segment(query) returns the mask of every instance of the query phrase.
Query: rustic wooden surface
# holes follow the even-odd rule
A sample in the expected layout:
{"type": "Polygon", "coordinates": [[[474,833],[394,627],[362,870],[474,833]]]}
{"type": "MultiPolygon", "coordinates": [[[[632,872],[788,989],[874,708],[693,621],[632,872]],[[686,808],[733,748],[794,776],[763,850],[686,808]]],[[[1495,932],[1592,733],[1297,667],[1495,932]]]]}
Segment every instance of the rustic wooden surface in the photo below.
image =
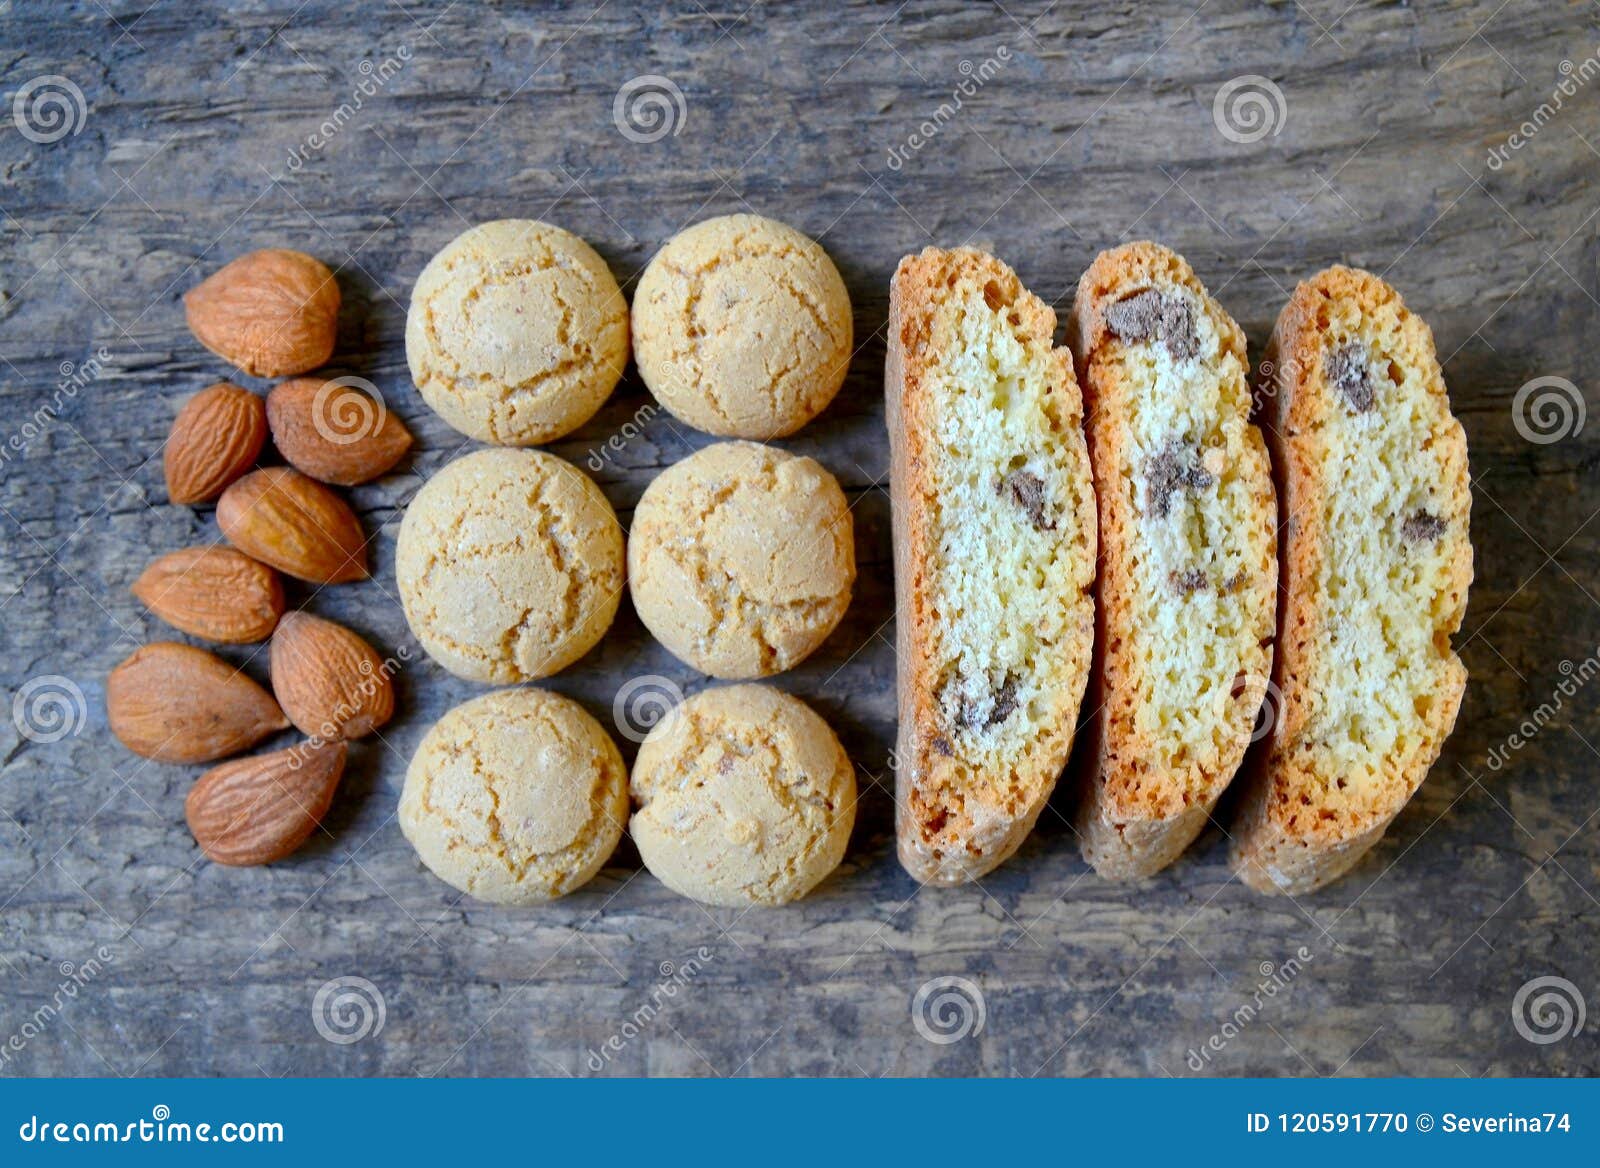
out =
{"type": "MultiPolygon", "coordinates": [[[[1588,81],[1497,169],[1489,156],[1600,44],[1600,8],[1575,4],[1166,3],[849,6],[509,7],[255,3],[205,15],[182,3],[33,4],[0,5],[4,101],[40,74],[67,77],[84,95],[80,132],[46,143],[0,128],[0,427],[0,694],[25,700],[0,727],[0,1074],[555,1074],[822,1075],[1510,1074],[1596,1072],[1598,1019],[1560,1042],[1530,1043],[1512,1023],[1513,996],[1530,978],[1563,976],[1600,1011],[1595,701],[1557,688],[1597,648],[1598,426],[1543,444],[1517,430],[1512,395],[1532,378],[1595,379],[1600,92],[1588,81]],[[1384,271],[1434,327],[1475,470],[1476,581],[1460,648],[1473,677],[1457,731],[1423,790],[1354,875],[1301,903],[1258,897],[1230,878],[1218,829],[1147,886],[1110,886],[1086,869],[1057,806],[1019,856],[974,889],[920,892],[894,863],[887,767],[894,660],[881,374],[887,281],[899,256],[930,243],[988,245],[1060,310],[1095,250],[1144,235],[1181,249],[1259,347],[1294,280],[1336,260],[1384,271]],[[466,444],[425,408],[407,377],[401,336],[409,287],[430,254],[469,223],[505,216],[547,217],[590,239],[631,287],[656,246],[688,221],[745,208],[785,219],[822,240],[850,285],[861,349],[838,401],[786,447],[819,457],[845,483],[855,507],[861,575],[852,611],[821,652],[781,683],[817,703],[858,761],[865,797],[845,867],[810,900],[784,911],[704,910],[665,891],[625,848],[592,886],[550,908],[514,912],[465,901],[421,867],[393,820],[405,759],[438,713],[478,691],[417,655],[393,593],[394,533],[407,500],[466,444]],[[240,872],[199,861],[181,813],[197,770],[139,762],[104,731],[104,675],[135,644],[172,635],[127,593],[152,554],[215,537],[212,513],[166,504],[158,451],[179,402],[228,371],[185,331],[179,296],[229,257],[265,244],[308,249],[338,269],[345,302],[335,369],[371,378],[420,439],[416,457],[353,497],[374,539],[375,580],[316,593],[309,606],[415,658],[400,675],[402,711],[382,737],[359,746],[325,838],[285,864],[240,872]],[[343,976],[366,978],[383,998],[383,1025],[356,1042],[324,1041],[312,1017],[317,989],[343,976]],[[1225,82],[1265,73],[1285,97],[1277,133],[1241,143],[1220,132],[1212,103],[1225,82]],[[619,88],[648,73],[670,77],[685,96],[676,134],[636,143],[612,119],[619,88]],[[983,1025],[957,1042],[930,1042],[912,1016],[919,987],[955,975],[979,987],[983,1025]],[[286,160],[386,57],[402,66],[296,170],[286,160]],[[921,147],[889,161],[969,73],[990,77],[921,147]],[[1496,771],[1488,756],[1553,695],[1561,709],[1496,771]],[[40,733],[42,677],[68,698],[67,734],[40,733]],[[1311,956],[1250,1014],[1264,965],[1281,971],[1303,946],[1311,956]],[[103,368],[77,393],[57,385],[104,347],[103,368]]],[[[553,683],[606,721],[623,682],[656,674],[692,692],[705,684],[650,641],[627,604],[600,648],[553,683]]],[[[597,476],[625,519],[653,474],[707,440],[656,415],[605,460],[597,476]]],[[[583,465],[650,401],[632,372],[608,407],[555,451],[583,465]]],[[[261,653],[228,653],[262,678],[261,653]]]]}

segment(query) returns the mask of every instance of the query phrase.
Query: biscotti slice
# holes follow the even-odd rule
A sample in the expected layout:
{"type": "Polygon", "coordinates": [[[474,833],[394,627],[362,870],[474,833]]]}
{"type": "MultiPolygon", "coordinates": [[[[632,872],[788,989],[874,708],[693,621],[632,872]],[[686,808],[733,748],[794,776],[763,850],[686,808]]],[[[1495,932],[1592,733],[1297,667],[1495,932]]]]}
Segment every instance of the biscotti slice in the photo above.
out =
{"type": "Polygon", "coordinates": [[[1451,413],[1430,330],[1382,279],[1362,271],[1335,266],[1300,284],[1277,321],[1258,388],[1284,516],[1274,725],[1234,834],[1233,863],[1245,882],[1262,891],[1308,892],[1345,873],[1377,839],[1422,781],[1455,723],[1467,676],[1449,641],[1461,627],[1472,570],[1469,475],[1464,431],[1451,413]]]}
{"type": "Polygon", "coordinates": [[[1083,855],[1105,878],[1130,879],[1151,875],[1172,862],[1197,836],[1244,756],[1267,683],[1275,615],[1276,513],[1269,460],[1260,432],[1249,420],[1251,404],[1245,337],[1183,258],[1161,245],[1139,241],[1100,254],[1080,280],[1068,330],[1088,419],[1088,441],[1099,511],[1099,653],[1091,689],[1095,710],[1077,823],[1083,855]]]}
{"type": "Polygon", "coordinates": [[[1003,263],[979,251],[929,249],[901,261],[891,287],[886,380],[892,471],[897,608],[899,729],[896,762],[898,851],[907,872],[926,883],[957,884],[980,877],[1014,853],[1033,826],[1068,756],[1092,651],[1095,520],[1079,393],[1067,350],[1053,347],[1055,316],[1003,263]]]}

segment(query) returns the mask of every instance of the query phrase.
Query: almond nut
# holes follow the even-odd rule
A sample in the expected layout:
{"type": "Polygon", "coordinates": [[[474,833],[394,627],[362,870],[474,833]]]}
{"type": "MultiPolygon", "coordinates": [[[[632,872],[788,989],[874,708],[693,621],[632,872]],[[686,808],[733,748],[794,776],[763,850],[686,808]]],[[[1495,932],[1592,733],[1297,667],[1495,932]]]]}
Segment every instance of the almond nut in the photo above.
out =
{"type": "Polygon", "coordinates": [[[316,829],[331,803],[346,764],[347,746],[342,740],[318,745],[302,744],[288,749],[223,763],[202,775],[186,798],[185,811],[190,831],[205,854],[215,862],[233,866],[259,865],[283,859],[299,848],[316,829]]]}
{"type": "Polygon", "coordinates": [[[264,249],[235,259],[191,290],[184,298],[188,325],[204,346],[252,376],[273,377],[304,373],[328,361],[335,344],[340,295],[333,273],[319,261],[301,252],[284,249],[264,249]]]}
{"type": "Polygon", "coordinates": [[[174,642],[155,642],[139,648],[111,672],[106,685],[108,720],[114,735],[135,754],[162,762],[183,763],[207,762],[240,752],[289,724],[278,704],[267,691],[226,662],[205,650],[174,642]]]}
{"type": "Polygon", "coordinates": [[[388,722],[394,711],[394,693],[389,669],[371,645],[357,634],[341,625],[297,610],[284,616],[273,636],[270,649],[270,674],[273,688],[288,718],[300,731],[315,739],[357,739],[388,722]]]}
{"type": "Polygon", "coordinates": [[[406,427],[385,408],[384,402],[343,379],[299,378],[279,384],[267,395],[267,416],[274,442],[287,461],[305,474],[322,482],[351,486],[373,480],[390,470],[412,445],[412,437],[406,427]]]}
{"type": "Polygon", "coordinates": [[[347,503],[329,488],[286,466],[260,469],[231,484],[217,504],[217,521],[224,535],[242,552],[300,579],[316,583],[337,583],[367,578],[365,542],[359,522],[347,503]]]}
{"type": "Polygon", "coordinates": [[[176,504],[195,504],[216,498],[228,485],[249,470],[259,454],[269,430],[265,404],[259,395],[227,382],[220,382],[191,397],[175,417],[164,452],[164,470],[169,499],[176,504]]]}
{"type": "Polygon", "coordinates": [[[132,586],[131,592],[160,619],[191,635],[223,643],[251,643],[269,637],[286,608],[282,583],[276,571],[233,549],[219,545],[178,550],[161,557],[148,566],[132,586]]]}

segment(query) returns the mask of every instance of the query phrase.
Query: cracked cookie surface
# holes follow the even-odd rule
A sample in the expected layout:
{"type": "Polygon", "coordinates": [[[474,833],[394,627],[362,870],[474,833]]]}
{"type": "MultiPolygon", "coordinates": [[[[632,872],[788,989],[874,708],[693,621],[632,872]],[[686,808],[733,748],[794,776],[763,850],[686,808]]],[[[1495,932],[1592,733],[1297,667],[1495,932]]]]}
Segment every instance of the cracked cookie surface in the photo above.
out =
{"type": "Polygon", "coordinates": [[[819,244],[783,223],[743,213],[710,219],[684,230],[665,244],[644,271],[635,294],[632,318],[635,359],[647,386],[662,405],[685,423],[717,436],[764,440],[793,433],[820,412],[833,398],[845,378],[853,346],[853,323],[848,293],[836,268],[819,244]]]}
{"type": "Polygon", "coordinates": [[[555,673],[583,656],[610,628],[624,583],[623,536],[615,514],[599,488],[578,469],[551,454],[522,450],[483,450],[451,462],[416,494],[402,522],[396,554],[396,579],[408,624],[428,654],[454,674],[472,680],[499,683],[528,681],[555,673]]]}
{"type": "Polygon", "coordinates": [[[635,607],[647,628],[674,655],[703,672],[727,680],[769,676],[797,665],[827,638],[848,608],[855,575],[853,524],[845,497],[833,476],[816,461],[753,443],[731,442],[709,446],[658,475],[645,492],[635,512],[629,540],[628,574],[635,607]]]}
{"type": "Polygon", "coordinates": [[[629,829],[647,868],[673,891],[708,904],[739,906],[784,904],[804,896],[834,870],[843,858],[855,818],[856,788],[852,764],[830,726],[803,701],[767,685],[746,684],[708,690],[687,699],[659,721],[641,745],[629,783],[636,810],[629,829]]]}
{"type": "Polygon", "coordinates": [[[501,904],[534,904],[566,894],[590,880],[615,850],[628,814],[627,773],[617,746],[596,720],[568,698],[534,688],[487,694],[449,710],[423,739],[409,767],[397,814],[402,830],[428,868],[444,881],[478,899],[501,904]]]}
{"type": "Polygon", "coordinates": [[[586,422],[610,395],[625,367],[629,351],[628,306],[604,260],[584,241],[559,227],[533,220],[500,220],[474,226],[451,241],[428,264],[415,284],[407,319],[406,346],[411,374],[425,400],[449,425],[481,441],[518,446],[550,442],[586,422]]]}

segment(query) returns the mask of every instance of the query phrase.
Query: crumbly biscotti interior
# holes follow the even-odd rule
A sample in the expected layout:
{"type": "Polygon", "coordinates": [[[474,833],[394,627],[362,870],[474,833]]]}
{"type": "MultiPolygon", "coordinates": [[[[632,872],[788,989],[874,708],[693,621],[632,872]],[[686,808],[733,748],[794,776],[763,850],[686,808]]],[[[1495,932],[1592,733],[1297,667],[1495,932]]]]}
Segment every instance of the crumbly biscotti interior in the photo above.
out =
{"type": "Polygon", "coordinates": [[[1238,763],[1265,686],[1267,661],[1260,577],[1272,543],[1271,519],[1262,515],[1263,451],[1248,422],[1251,402],[1246,367],[1204,298],[1180,283],[1164,283],[1124,298],[1106,308],[1108,336],[1097,357],[1107,366],[1097,381],[1115,389],[1117,400],[1097,400],[1094,425],[1117,425],[1114,443],[1121,455],[1112,468],[1101,467],[1101,488],[1120,490],[1131,528],[1117,541],[1108,531],[1103,555],[1120,560],[1115,644],[1107,648],[1120,659],[1118,683],[1129,690],[1111,695],[1109,713],[1122,721],[1107,737],[1116,754],[1107,770],[1108,793],[1120,811],[1159,818],[1175,814],[1195,799],[1212,798],[1238,763]]]}
{"type": "MultiPolygon", "coordinates": [[[[1306,611],[1314,624],[1300,685],[1306,705],[1303,729],[1290,744],[1289,830],[1312,828],[1296,820],[1304,814],[1337,821],[1355,831],[1391,814],[1439,751],[1440,704],[1457,700],[1464,672],[1449,643],[1464,610],[1469,512],[1464,442],[1441,391],[1437,361],[1423,325],[1405,326],[1395,301],[1365,313],[1352,297],[1326,300],[1319,368],[1305,371],[1301,385],[1321,398],[1309,431],[1294,440],[1310,444],[1322,477],[1321,487],[1304,505],[1319,508],[1323,545],[1311,581],[1291,581],[1291,587],[1310,588],[1306,611]]],[[[1455,711],[1442,714],[1447,734],[1455,711]]]]}
{"type": "Polygon", "coordinates": [[[943,728],[933,748],[957,765],[942,768],[918,794],[926,836],[939,836],[950,813],[976,819],[982,806],[1015,815],[1030,811],[1057,775],[1017,764],[1043,740],[1070,740],[1072,725],[1062,723],[1062,688],[1080,687],[1087,663],[1085,595],[1093,576],[1092,547],[1079,527],[1091,491],[1081,453],[1066,438],[1077,421],[1076,401],[1063,401],[1064,354],[1052,349],[1052,337],[1031,335],[1016,308],[998,296],[993,285],[963,279],[944,289],[931,309],[931,338],[924,373],[928,499],[927,577],[931,603],[924,650],[943,728]]]}

